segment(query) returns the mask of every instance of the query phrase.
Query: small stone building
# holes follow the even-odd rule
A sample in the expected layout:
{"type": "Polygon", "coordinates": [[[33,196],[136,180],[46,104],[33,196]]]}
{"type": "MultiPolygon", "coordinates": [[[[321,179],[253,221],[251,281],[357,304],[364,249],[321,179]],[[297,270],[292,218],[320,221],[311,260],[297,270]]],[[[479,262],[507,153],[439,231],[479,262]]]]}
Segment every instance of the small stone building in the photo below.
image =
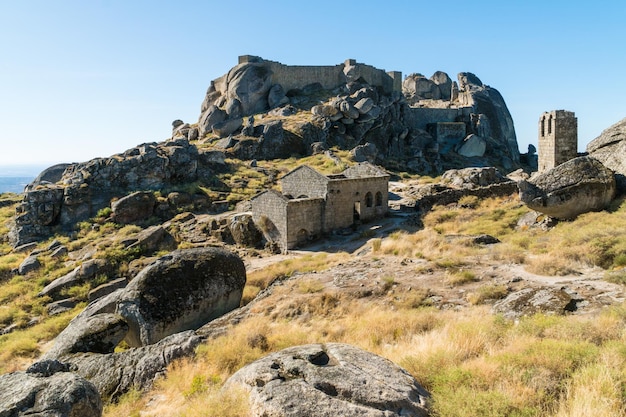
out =
{"type": "Polygon", "coordinates": [[[386,214],[388,205],[388,188],[389,174],[370,163],[364,162],[349,168],[340,174],[326,176],[305,165],[299,167],[286,174],[281,180],[282,193],[272,190],[265,191],[250,199],[254,222],[285,251],[338,229],[347,228],[359,222],[381,217],[386,214]]]}
{"type": "Polygon", "coordinates": [[[545,172],[567,161],[577,157],[577,149],[578,145],[577,140],[577,119],[573,112],[562,110],[554,110],[556,111],[544,112],[541,116],[539,121],[538,156],[538,172],[545,172]]]}

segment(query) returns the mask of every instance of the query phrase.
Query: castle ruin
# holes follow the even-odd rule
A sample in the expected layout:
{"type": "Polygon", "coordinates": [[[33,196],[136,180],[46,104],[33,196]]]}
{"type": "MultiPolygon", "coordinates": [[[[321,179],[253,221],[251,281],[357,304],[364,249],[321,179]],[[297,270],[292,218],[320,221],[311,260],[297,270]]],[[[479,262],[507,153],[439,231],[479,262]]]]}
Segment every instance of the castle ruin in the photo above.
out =
{"type": "Polygon", "coordinates": [[[539,119],[538,158],[538,172],[545,172],[569,160],[577,157],[578,138],[577,135],[577,119],[573,112],[562,110],[555,110],[548,112],[544,112],[539,119]]]}
{"type": "Polygon", "coordinates": [[[402,92],[402,73],[398,71],[385,71],[366,64],[358,63],[353,59],[348,59],[342,64],[331,66],[301,66],[287,65],[277,62],[250,55],[243,55],[238,57],[238,64],[259,63],[271,71],[272,84],[280,84],[286,92],[290,90],[302,88],[307,85],[317,83],[321,84],[324,89],[331,90],[348,82],[361,79],[373,86],[380,86],[385,93],[389,94],[394,91],[402,92]]]}
{"type": "Polygon", "coordinates": [[[332,231],[353,226],[359,222],[381,217],[386,214],[388,205],[388,188],[389,174],[370,163],[365,162],[346,169],[342,174],[324,175],[305,165],[299,167],[286,174],[281,180],[282,194],[272,189],[262,192],[251,199],[251,208],[254,221],[283,251],[287,251],[332,231]]]}

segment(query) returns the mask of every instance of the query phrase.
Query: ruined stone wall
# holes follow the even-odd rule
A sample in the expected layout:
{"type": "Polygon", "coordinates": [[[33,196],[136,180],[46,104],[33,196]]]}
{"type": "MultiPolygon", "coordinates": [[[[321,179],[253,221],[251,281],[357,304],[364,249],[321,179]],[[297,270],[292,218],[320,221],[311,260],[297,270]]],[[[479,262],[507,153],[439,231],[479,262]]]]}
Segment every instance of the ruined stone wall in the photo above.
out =
{"type": "Polygon", "coordinates": [[[303,199],[289,200],[287,205],[286,218],[287,227],[286,244],[286,249],[291,249],[309,241],[318,238],[322,233],[322,223],[324,207],[324,199],[318,198],[312,199],[303,199]]]}
{"type": "Polygon", "coordinates": [[[388,202],[388,177],[375,177],[373,178],[345,179],[330,180],[328,187],[328,193],[326,203],[324,222],[324,231],[329,232],[333,230],[349,227],[354,223],[354,217],[355,209],[359,214],[360,220],[365,221],[382,216],[386,213],[388,202]],[[377,201],[377,193],[379,193],[379,200],[377,201]]]}
{"type": "Polygon", "coordinates": [[[577,119],[573,111],[557,110],[543,113],[539,119],[538,130],[538,171],[543,172],[551,169],[569,160],[577,157],[577,119]]]}
{"type": "Polygon", "coordinates": [[[345,78],[343,72],[343,65],[329,66],[289,66],[278,63],[270,62],[270,68],[272,71],[272,84],[281,84],[286,92],[293,89],[298,89],[313,83],[320,83],[324,89],[331,90],[342,84],[345,84],[345,78]]]}
{"type": "Polygon", "coordinates": [[[404,118],[406,124],[426,131],[429,124],[441,122],[453,122],[469,120],[471,109],[470,107],[450,108],[429,108],[407,107],[405,111],[404,118]]]}
{"type": "Polygon", "coordinates": [[[262,231],[274,241],[278,243],[282,250],[287,250],[287,235],[288,231],[287,212],[287,206],[288,202],[284,197],[273,191],[268,191],[254,197],[250,202],[254,222],[259,226],[262,231]]]}
{"type": "Polygon", "coordinates": [[[300,198],[302,195],[310,198],[326,198],[328,178],[325,176],[306,166],[303,166],[291,172],[281,179],[281,187],[283,195],[288,195],[294,198],[300,198]]]}
{"type": "Polygon", "coordinates": [[[275,61],[265,60],[253,56],[245,55],[239,57],[239,64],[250,62],[263,62],[272,72],[272,84],[281,84],[285,92],[294,89],[300,89],[310,84],[316,83],[320,83],[324,89],[331,90],[337,87],[345,84],[349,81],[344,73],[344,69],[349,65],[354,66],[354,72],[356,78],[361,77],[373,86],[381,86],[387,94],[393,91],[401,91],[401,72],[395,71],[389,73],[371,66],[357,63],[353,60],[348,60],[344,63],[332,66],[297,66],[285,65],[275,61]]]}

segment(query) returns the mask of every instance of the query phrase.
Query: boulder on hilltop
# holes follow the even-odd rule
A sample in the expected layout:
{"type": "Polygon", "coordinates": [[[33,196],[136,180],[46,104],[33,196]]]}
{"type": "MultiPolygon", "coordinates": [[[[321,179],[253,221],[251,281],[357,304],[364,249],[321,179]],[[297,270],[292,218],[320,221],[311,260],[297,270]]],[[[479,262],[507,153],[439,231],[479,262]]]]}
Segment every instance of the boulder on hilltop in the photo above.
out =
{"type": "Polygon", "coordinates": [[[615,172],[618,190],[621,194],[626,192],[626,117],[605,130],[596,138],[587,145],[587,151],[590,156],[600,161],[605,166],[615,172]]]}
{"type": "MultiPolygon", "coordinates": [[[[458,158],[472,160],[472,165],[496,165],[508,170],[519,166],[519,154],[513,122],[503,98],[497,90],[485,84],[474,74],[465,72],[458,74],[458,83],[453,81],[445,72],[438,71],[429,79],[419,74],[411,74],[401,83],[399,73],[390,73],[350,59],[336,66],[290,66],[252,56],[242,56],[238,64],[223,76],[212,81],[201,107],[198,125],[200,139],[211,133],[219,138],[233,135],[234,140],[246,139],[246,143],[237,148],[236,157],[250,159],[269,159],[291,155],[287,152],[272,152],[260,145],[263,139],[259,129],[250,129],[240,119],[264,112],[276,106],[299,110],[310,115],[311,121],[303,121],[301,115],[289,124],[290,128],[283,135],[294,153],[306,152],[314,142],[349,150],[369,142],[379,151],[368,160],[392,158],[403,160],[408,166],[430,173],[439,173],[440,168],[461,168],[455,158],[439,158],[449,150],[440,146],[446,139],[436,133],[425,132],[438,123],[460,123],[465,125],[459,137],[453,138],[459,145],[453,152],[458,158]],[[256,137],[258,144],[251,142],[256,137]]],[[[289,117],[293,112],[287,113],[272,111],[273,116],[280,114],[289,117]]]]}
{"type": "Polygon", "coordinates": [[[558,219],[572,219],[581,214],[591,211],[598,211],[606,208],[615,196],[616,184],[613,172],[597,160],[586,156],[572,159],[558,166],[527,181],[523,180],[518,183],[521,200],[531,209],[558,219]]]}

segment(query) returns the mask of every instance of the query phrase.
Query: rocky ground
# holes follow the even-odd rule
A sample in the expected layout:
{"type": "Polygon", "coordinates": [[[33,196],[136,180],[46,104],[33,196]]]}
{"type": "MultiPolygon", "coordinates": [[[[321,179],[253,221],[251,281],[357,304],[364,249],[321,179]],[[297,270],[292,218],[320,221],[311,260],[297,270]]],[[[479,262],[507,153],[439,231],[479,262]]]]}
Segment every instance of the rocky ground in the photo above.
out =
{"type": "MultiPolygon", "coordinates": [[[[549,276],[537,275],[526,271],[523,265],[492,260],[487,256],[471,258],[465,268],[471,269],[476,276],[476,280],[459,285],[450,285],[446,269],[431,268],[428,261],[421,259],[403,258],[392,255],[385,255],[373,252],[371,239],[388,236],[392,232],[403,227],[411,216],[406,213],[396,213],[380,221],[363,226],[351,236],[335,237],[286,254],[270,255],[245,259],[248,272],[267,267],[274,263],[313,254],[346,252],[351,255],[348,260],[323,271],[298,274],[292,277],[291,281],[310,280],[321,282],[328,289],[354,297],[378,297],[395,294],[399,296],[412,291],[427,291],[429,304],[441,309],[460,309],[471,305],[467,296],[485,285],[504,285],[510,294],[528,288],[537,290],[546,289],[553,291],[565,290],[575,301],[572,314],[592,314],[607,306],[622,303],[626,298],[623,286],[603,280],[604,271],[600,268],[581,268],[574,274],[562,276],[549,276]],[[364,234],[371,236],[367,239],[355,237],[364,234]]],[[[282,308],[281,302],[269,297],[262,302],[282,308]]],[[[297,304],[291,296],[284,308],[297,304]]]]}

